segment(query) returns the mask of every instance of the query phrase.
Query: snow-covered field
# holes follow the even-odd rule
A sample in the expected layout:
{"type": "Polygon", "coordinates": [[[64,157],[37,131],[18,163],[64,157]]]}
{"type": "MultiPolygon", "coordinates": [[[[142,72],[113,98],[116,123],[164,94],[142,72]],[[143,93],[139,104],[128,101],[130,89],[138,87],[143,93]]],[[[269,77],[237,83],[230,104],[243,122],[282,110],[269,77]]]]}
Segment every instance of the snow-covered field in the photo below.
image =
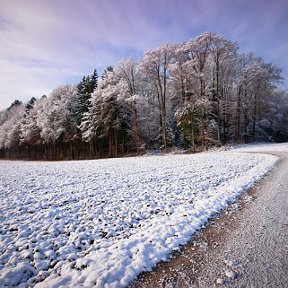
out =
{"type": "Polygon", "coordinates": [[[151,269],[157,262],[167,259],[172,250],[187,242],[193,233],[202,227],[209,217],[225,207],[264,175],[278,160],[272,155],[240,153],[231,151],[186,155],[154,156],[90,161],[56,162],[38,162],[0,161],[0,287],[17,285],[43,287],[124,287],[140,273],[151,269]]]}

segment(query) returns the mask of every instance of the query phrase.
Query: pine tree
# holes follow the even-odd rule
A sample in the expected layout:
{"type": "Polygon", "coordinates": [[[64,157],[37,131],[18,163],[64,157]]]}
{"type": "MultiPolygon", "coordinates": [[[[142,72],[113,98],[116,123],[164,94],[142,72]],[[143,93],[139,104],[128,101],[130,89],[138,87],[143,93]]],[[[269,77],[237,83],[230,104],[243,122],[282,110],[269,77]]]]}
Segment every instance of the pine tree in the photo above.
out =
{"type": "Polygon", "coordinates": [[[104,71],[102,74],[101,79],[104,80],[110,72],[114,72],[112,71],[114,70],[112,66],[108,66],[104,71]]]}
{"type": "Polygon", "coordinates": [[[82,80],[77,86],[77,104],[75,110],[75,114],[77,121],[77,123],[78,127],[81,123],[83,118],[84,113],[88,112],[89,108],[91,105],[90,101],[91,97],[92,94],[98,85],[98,77],[96,69],[94,69],[93,74],[90,76],[84,76],[82,80]]]}
{"type": "Polygon", "coordinates": [[[26,103],[25,107],[27,111],[32,109],[34,105],[35,101],[36,103],[36,99],[37,98],[33,97],[26,103]]]}

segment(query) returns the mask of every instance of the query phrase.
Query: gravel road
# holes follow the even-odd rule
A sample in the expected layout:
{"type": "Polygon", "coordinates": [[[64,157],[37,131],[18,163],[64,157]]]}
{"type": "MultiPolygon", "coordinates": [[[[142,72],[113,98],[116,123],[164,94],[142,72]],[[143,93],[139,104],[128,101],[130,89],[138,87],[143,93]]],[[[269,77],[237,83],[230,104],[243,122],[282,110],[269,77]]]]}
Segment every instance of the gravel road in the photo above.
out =
{"type": "Polygon", "coordinates": [[[284,152],[270,152],[280,158],[272,172],[234,204],[229,207],[226,211],[211,221],[209,225],[205,228],[180,250],[174,253],[170,261],[161,263],[151,272],[142,274],[136,282],[132,283],[131,287],[216,287],[246,287],[261,288],[265,287],[274,288],[288,288],[288,154],[284,152]]]}

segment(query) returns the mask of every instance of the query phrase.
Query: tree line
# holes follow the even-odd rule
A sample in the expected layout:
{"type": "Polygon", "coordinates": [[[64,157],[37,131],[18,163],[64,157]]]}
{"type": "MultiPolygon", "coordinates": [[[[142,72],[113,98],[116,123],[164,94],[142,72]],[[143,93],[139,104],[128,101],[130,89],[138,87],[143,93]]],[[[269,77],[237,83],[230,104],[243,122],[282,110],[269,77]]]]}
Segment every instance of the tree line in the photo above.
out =
{"type": "Polygon", "coordinates": [[[138,61],[132,59],[124,60],[113,67],[108,66],[99,79],[96,69],[91,75],[86,76],[76,85],[63,85],[54,89],[48,96],[44,95],[40,99],[32,98],[26,103],[15,100],[10,107],[0,113],[0,157],[5,158],[38,159],[56,160],[67,159],[88,159],[108,157],[117,157],[129,154],[139,154],[151,149],[160,149],[166,151],[175,147],[197,151],[202,151],[214,146],[219,146],[229,143],[245,143],[259,141],[288,141],[288,101],[287,92],[278,87],[281,80],[281,70],[276,66],[252,54],[240,54],[236,43],[230,41],[214,33],[204,33],[187,42],[179,44],[166,44],[145,53],[142,59],[138,61]]]}

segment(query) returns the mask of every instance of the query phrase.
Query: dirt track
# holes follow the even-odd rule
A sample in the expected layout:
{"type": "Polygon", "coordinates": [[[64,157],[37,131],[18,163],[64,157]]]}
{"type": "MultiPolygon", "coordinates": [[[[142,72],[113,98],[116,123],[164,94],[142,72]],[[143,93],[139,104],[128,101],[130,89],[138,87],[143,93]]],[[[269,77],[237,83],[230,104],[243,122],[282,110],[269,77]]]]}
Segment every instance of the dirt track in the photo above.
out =
{"type": "Polygon", "coordinates": [[[158,264],[152,272],[142,274],[136,282],[132,283],[131,287],[222,287],[248,287],[259,288],[267,287],[271,288],[288,287],[288,157],[287,153],[273,152],[280,158],[272,172],[268,175],[258,184],[241,198],[238,202],[232,205],[220,217],[215,219],[179,251],[174,253],[170,261],[158,264]]]}

